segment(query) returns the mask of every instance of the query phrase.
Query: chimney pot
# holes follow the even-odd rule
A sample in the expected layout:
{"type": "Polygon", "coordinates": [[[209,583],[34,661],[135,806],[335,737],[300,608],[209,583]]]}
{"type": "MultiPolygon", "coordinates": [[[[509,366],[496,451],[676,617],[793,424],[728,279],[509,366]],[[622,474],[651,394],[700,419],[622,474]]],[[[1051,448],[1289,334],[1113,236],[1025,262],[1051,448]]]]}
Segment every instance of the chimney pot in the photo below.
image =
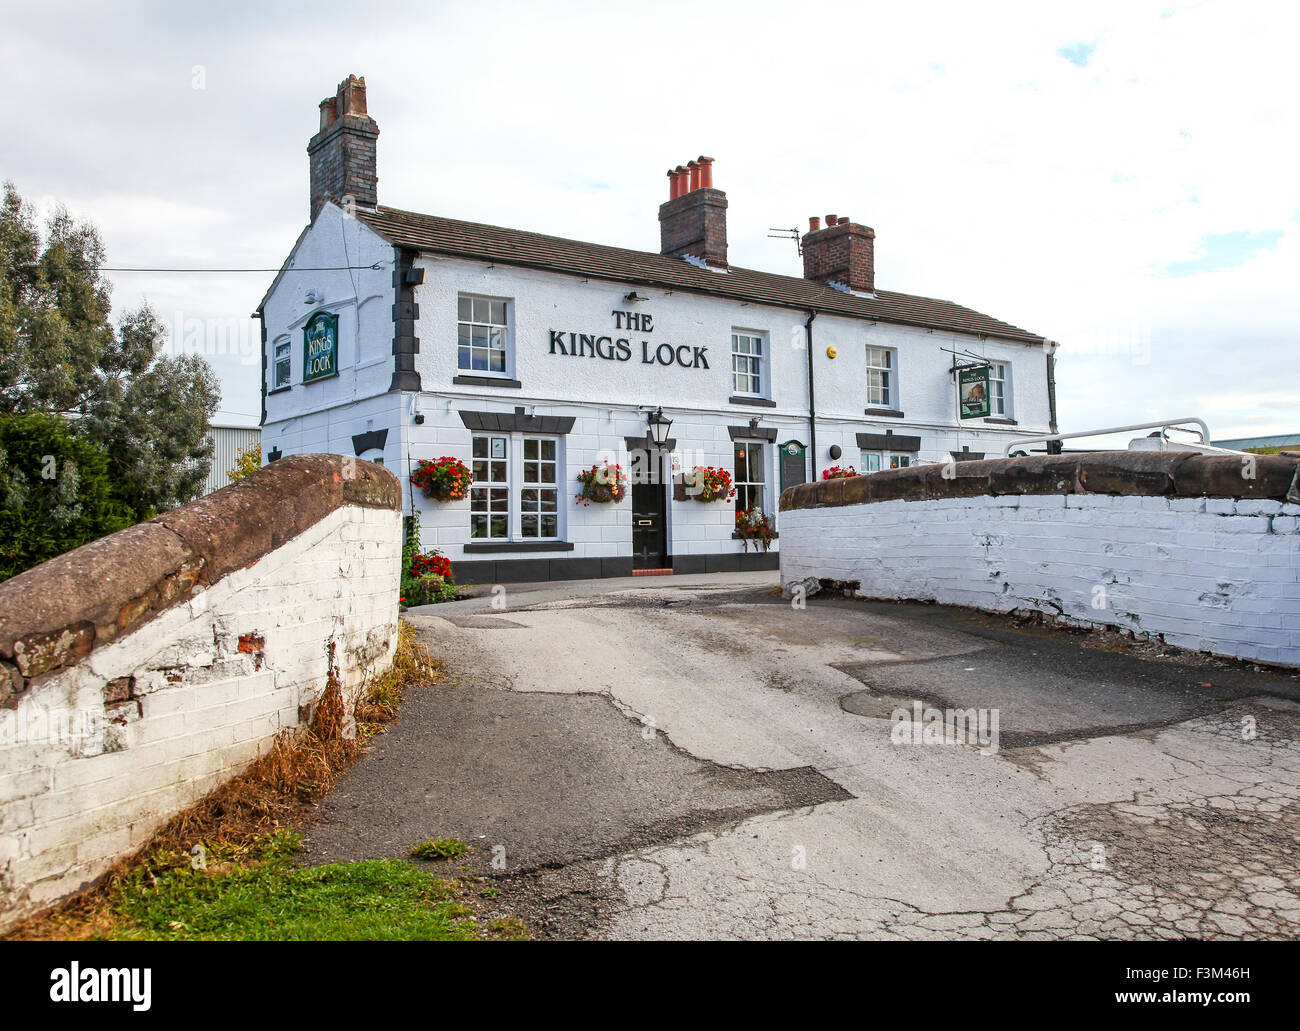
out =
{"type": "Polygon", "coordinates": [[[320,120],[319,129],[325,129],[337,120],[337,97],[331,97],[324,100],[320,103],[320,120]]]}
{"type": "Polygon", "coordinates": [[[674,257],[693,256],[714,267],[727,268],[726,214],[727,202],[724,194],[712,186],[711,165],[714,159],[702,156],[684,166],[679,165],[670,174],[672,181],[669,200],[660,206],[661,254],[674,257]]]}
{"type": "Polygon", "coordinates": [[[710,157],[701,156],[698,160],[700,168],[700,184],[701,188],[711,189],[713,187],[712,174],[712,166],[714,159],[710,157]]]}
{"type": "Polygon", "coordinates": [[[825,223],[828,228],[835,226],[837,223],[837,216],[834,214],[827,214],[825,217],[825,223]]]}
{"type": "Polygon", "coordinates": [[[815,232],[820,230],[821,226],[821,218],[817,216],[814,216],[809,218],[809,232],[815,232]]]}

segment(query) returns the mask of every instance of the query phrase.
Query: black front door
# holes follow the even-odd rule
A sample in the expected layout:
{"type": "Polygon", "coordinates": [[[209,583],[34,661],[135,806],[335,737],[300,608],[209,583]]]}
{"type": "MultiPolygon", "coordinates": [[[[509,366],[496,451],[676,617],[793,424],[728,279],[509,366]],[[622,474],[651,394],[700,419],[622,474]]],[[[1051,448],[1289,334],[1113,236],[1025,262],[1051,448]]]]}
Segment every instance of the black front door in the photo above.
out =
{"type": "Polygon", "coordinates": [[[667,567],[666,484],[662,475],[662,458],[658,453],[643,451],[639,454],[632,452],[630,469],[633,529],[633,569],[658,569],[667,567]]]}

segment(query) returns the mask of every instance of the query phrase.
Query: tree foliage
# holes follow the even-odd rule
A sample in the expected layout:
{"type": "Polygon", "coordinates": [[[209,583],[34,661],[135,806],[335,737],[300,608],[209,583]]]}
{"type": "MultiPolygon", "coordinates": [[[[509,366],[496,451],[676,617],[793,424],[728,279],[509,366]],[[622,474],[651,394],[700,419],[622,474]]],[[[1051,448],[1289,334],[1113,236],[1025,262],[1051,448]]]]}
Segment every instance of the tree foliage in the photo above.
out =
{"type": "Polygon", "coordinates": [[[133,524],[136,518],[108,471],[109,463],[103,451],[61,417],[39,413],[18,415],[0,414],[0,581],[66,551],[133,524]]]}
{"type": "Polygon", "coordinates": [[[232,483],[244,478],[259,470],[262,466],[262,450],[260,441],[241,449],[232,468],[227,471],[227,477],[232,483]]]}
{"type": "Polygon", "coordinates": [[[116,328],[111,324],[110,285],[99,270],[105,263],[105,248],[94,225],[77,221],[60,207],[40,230],[30,206],[6,182],[0,220],[0,414],[42,413],[68,419],[77,434],[98,446],[108,463],[108,474],[136,519],[142,519],[198,496],[211,465],[211,443],[205,436],[221,395],[215,373],[201,356],[160,354],[166,328],[147,305],[123,315],[116,328]]]}

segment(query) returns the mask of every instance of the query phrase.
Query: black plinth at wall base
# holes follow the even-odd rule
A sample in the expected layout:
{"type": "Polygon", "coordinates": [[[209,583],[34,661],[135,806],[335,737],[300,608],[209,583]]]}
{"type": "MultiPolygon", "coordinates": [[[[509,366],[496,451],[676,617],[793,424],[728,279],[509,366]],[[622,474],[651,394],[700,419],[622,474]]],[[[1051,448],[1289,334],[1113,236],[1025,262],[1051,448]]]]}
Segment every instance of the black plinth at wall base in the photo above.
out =
{"type": "MultiPolygon", "coordinates": [[[[593,579],[632,576],[633,564],[631,557],[579,558],[573,557],[539,558],[503,560],[469,560],[453,562],[453,573],[458,584],[469,585],[523,583],[559,580],[593,579]]],[[[675,573],[713,573],[770,570],[779,569],[779,552],[765,552],[751,552],[672,556],[672,568],[675,573]]]]}
{"type": "Polygon", "coordinates": [[[780,569],[778,551],[760,552],[749,551],[738,553],[726,553],[672,556],[674,573],[681,574],[737,572],[772,570],[780,569]]]}

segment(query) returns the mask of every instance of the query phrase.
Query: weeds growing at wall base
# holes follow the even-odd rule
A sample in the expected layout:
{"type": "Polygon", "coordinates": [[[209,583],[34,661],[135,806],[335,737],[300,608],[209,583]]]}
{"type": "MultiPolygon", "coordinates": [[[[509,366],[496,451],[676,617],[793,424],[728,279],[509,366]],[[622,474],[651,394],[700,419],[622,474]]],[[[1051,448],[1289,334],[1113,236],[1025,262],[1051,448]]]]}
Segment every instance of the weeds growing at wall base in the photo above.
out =
{"type": "Polygon", "coordinates": [[[462,939],[527,937],[518,921],[498,920],[480,926],[470,905],[470,883],[441,880],[403,860],[380,860],[300,868],[291,861],[302,840],[294,827],[365,749],[365,742],[396,716],[405,688],[437,680],[440,668],[408,624],[401,623],[394,659],[389,669],[371,680],[349,714],[333,669],[308,727],[283,731],[251,766],[166,823],[140,852],[116,865],[90,889],[10,931],[8,939],[201,938],[304,940],[338,938],[462,939]]]}

